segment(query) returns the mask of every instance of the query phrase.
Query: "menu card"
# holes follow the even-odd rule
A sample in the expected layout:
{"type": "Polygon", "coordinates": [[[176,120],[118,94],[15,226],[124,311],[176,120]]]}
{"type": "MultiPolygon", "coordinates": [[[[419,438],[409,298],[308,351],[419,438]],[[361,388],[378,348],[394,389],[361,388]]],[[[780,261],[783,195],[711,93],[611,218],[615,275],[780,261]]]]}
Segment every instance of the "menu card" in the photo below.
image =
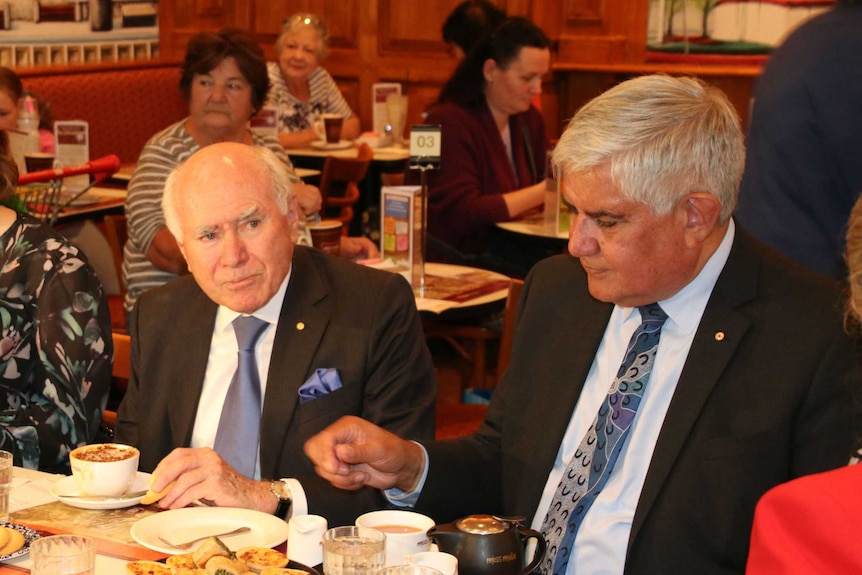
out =
{"type": "Polygon", "coordinates": [[[372,86],[372,129],[380,136],[385,136],[385,126],[390,123],[387,108],[387,97],[391,94],[396,94],[400,95],[402,92],[402,87],[400,83],[377,83],[372,86]]]}
{"type": "Polygon", "coordinates": [[[252,131],[262,137],[269,136],[278,139],[278,111],[276,107],[270,106],[264,106],[257,114],[251,118],[249,123],[252,131]]]}
{"type": "MultiPolygon", "coordinates": [[[[89,140],[88,123],[84,121],[56,121],[54,126],[56,151],[55,156],[59,167],[68,167],[81,165],[89,162],[89,140]]],[[[88,186],[90,182],[89,173],[64,178],[63,186],[66,192],[79,192],[88,186]]]]}
{"type": "Polygon", "coordinates": [[[421,186],[383,186],[381,190],[381,253],[384,260],[394,265],[389,270],[401,273],[414,286],[419,280],[421,257],[421,186]]]}

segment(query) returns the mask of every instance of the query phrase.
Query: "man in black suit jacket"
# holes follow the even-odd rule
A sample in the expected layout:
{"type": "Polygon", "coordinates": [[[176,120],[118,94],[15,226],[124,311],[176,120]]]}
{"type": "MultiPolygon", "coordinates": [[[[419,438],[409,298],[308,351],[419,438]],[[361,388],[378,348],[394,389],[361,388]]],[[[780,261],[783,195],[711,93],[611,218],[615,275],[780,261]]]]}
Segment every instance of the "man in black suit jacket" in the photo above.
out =
{"type": "Polygon", "coordinates": [[[142,295],[132,315],[132,377],[118,415],[117,440],[139,447],[141,470],[158,472],[152,488],[157,491],[176,481],[161,505],[175,509],[199,498],[223,506],[239,506],[273,512],[279,500],[269,489],[286,477],[295,512],[311,512],[325,515],[333,524],[351,523],[358,514],[386,504],[377,490],[368,489],[358,496],[337,490],[315,475],[301,448],[306,440],[343,415],[360,415],[406,437],[433,438],[435,385],[432,361],[424,340],[411,288],[401,276],[370,269],[292,243],[296,228],[295,204],[288,179],[274,155],[266,149],[239,144],[217,144],[199,151],[170,177],[163,203],[169,227],[177,238],[193,274],[142,295]],[[273,322],[258,344],[259,371],[267,368],[260,422],[259,455],[255,477],[243,477],[211,449],[231,375],[236,365],[236,340],[229,320],[236,315],[252,315],[273,322]],[[300,402],[301,393],[325,379],[330,391],[300,402]]]}
{"type": "Polygon", "coordinates": [[[755,503],[768,488],[794,477],[847,464],[853,442],[851,382],[854,346],[842,330],[839,290],[827,279],[815,276],[757,242],[731,221],[744,155],[739,123],[725,96],[695,80],[653,76],[627,81],[589,103],[573,118],[555,150],[554,165],[572,215],[569,249],[573,257],[561,256],[540,262],[528,277],[522,297],[510,367],[494,396],[483,426],[473,436],[454,442],[422,442],[423,449],[354,418],[344,418],[305,445],[320,474],[348,490],[364,485],[405,490],[399,498],[441,521],[475,512],[526,516],[540,529],[558,483],[616,373],[623,347],[639,322],[632,307],[658,302],[668,315],[643,400],[613,473],[582,521],[564,573],[696,574],[743,573],[755,503]]]}

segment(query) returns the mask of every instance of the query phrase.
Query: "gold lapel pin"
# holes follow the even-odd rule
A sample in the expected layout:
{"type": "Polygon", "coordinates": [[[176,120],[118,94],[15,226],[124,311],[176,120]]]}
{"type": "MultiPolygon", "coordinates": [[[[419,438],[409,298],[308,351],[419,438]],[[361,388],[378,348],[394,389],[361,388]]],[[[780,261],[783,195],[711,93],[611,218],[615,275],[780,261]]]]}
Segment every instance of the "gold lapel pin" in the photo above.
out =
{"type": "Polygon", "coordinates": [[[298,322],[296,325],[296,329],[301,331],[305,329],[305,325],[304,322],[298,322]]]}
{"type": "Polygon", "coordinates": [[[725,336],[724,332],[718,331],[720,332],[716,332],[714,337],[716,341],[724,341],[722,340],[726,337],[725,336]]]}

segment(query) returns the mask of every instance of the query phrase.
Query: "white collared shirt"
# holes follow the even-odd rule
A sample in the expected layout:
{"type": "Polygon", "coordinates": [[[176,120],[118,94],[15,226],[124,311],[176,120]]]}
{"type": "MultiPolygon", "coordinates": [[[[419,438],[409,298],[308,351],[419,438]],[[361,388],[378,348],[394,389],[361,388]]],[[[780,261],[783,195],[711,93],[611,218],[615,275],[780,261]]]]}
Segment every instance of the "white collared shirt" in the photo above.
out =
{"type": "MultiPolygon", "coordinates": [[[[735,233],[735,225],[731,219],[723,240],[697,277],[671,298],[658,302],[667,314],[649,383],[621,453],[610,478],[588,512],[578,532],[566,575],[574,575],[575,571],[592,575],[622,575],[624,568],[627,548],[633,518],[656,442],[699,323],[716,282],[728,258],[735,233]]],[[[532,523],[534,529],[540,529],[563,473],[595,416],[615,377],[632,334],[642,321],[638,309],[615,306],[565,434],[532,523]]]]}
{"type": "MultiPolygon", "coordinates": [[[[205,375],[191,440],[191,447],[213,447],[224,402],[233,376],[237,367],[237,359],[238,345],[232,323],[241,314],[224,306],[218,306],[205,375]]],[[[261,386],[261,398],[265,398],[268,371],[280,314],[292,271],[292,267],[274,295],[263,307],[255,311],[252,315],[269,323],[256,345],[255,353],[261,386]]],[[[255,468],[255,479],[260,479],[259,455],[255,468]]]]}

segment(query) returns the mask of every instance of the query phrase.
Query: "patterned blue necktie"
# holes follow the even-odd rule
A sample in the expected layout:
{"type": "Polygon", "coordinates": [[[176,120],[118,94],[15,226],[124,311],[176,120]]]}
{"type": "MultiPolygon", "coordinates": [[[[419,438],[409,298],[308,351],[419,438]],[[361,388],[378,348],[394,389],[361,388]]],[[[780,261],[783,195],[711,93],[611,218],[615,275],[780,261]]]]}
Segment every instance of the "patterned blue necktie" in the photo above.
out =
{"type": "Polygon", "coordinates": [[[233,325],[238,345],[238,363],[225,399],[213,448],[235,469],[243,475],[250,478],[254,477],[258,449],[261,409],[261,384],[255,356],[255,347],[258,339],[269,324],[265,321],[251,316],[239,316],[233,321],[233,325]]]}
{"type": "Polygon", "coordinates": [[[540,568],[545,575],[565,575],[577,531],[590,507],[607,482],[617,460],[646,388],[654,362],[662,328],[667,316],[658,303],[638,307],[643,321],[633,334],[615,379],[594,420],[567,466],[542,525],[541,531],[547,542],[547,550],[540,568]]]}

